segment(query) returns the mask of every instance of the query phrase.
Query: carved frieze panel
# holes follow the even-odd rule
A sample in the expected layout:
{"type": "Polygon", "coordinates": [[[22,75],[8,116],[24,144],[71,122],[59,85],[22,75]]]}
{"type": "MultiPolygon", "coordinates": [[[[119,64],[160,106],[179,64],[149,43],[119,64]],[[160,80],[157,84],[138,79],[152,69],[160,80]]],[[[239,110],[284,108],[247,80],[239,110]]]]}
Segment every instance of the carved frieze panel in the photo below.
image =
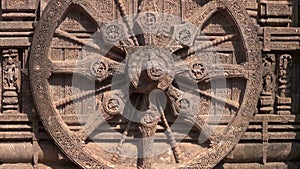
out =
{"type": "Polygon", "coordinates": [[[259,20],[260,24],[268,26],[284,26],[291,25],[292,23],[292,3],[291,5],[290,1],[285,0],[282,0],[280,1],[262,1],[260,4],[260,16],[263,17],[259,20]]]}
{"type": "Polygon", "coordinates": [[[32,20],[36,19],[39,2],[38,0],[2,0],[1,3],[1,16],[3,20],[12,20],[17,21],[28,20],[32,20]]]}

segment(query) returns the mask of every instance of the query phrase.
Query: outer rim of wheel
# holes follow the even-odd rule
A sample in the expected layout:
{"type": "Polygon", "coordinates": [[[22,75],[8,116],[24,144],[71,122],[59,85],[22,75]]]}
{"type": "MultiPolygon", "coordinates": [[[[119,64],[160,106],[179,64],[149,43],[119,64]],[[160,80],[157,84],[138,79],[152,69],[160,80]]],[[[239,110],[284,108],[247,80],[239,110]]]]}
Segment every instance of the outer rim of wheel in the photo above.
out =
{"type": "MultiPolygon", "coordinates": [[[[48,82],[46,78],[48,74],[47,70],[47,66],[44,61],[46,58],[54,32],[60,20],[71,4],[75,3],[80,5],[91,12],[96,13],[88,0],[54,0],[49,2],[38,25],[37,25],[34,36],[29,63],[30,81],[33,95],[33,99],[38,113],[47,131],[65,154],[74,162],[83,168],[111,168],[108,163],[103,160],[95,158],[91,153],[84,150],[82,145],[79,140],[70,133],[68,128],[64,123],[62,118],[57,114],[55,109],[52,105],[48,82]]],[[[224,6],[226,11],[231,15],[239,30],[246,49],[248,66],[254,73],[250,74],[247,83],[243,101],[237,115],[231,124],[229,124],[229,130],[223,137],[222,141],[215,146],[206,154],[196,159],[194,159],[182,165],[189,167],[211,168],[218,164],[234,147],[238,142],[248,127],[250,119],[253,115],[259,95],[261,87],[261,60],[257,34],[245,9],[241,6],[239,1],[231,1],[221,0],[217,2],[209,2],[224,6]]]]}

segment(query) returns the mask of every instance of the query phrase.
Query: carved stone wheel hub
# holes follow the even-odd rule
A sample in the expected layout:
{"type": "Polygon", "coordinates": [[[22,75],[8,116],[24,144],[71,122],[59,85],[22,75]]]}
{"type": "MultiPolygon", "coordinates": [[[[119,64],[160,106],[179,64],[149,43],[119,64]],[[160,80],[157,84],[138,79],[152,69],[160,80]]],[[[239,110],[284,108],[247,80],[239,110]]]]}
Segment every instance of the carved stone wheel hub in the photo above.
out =
{"type": "Polygon", "coordinates": [[[127,60],[128,73],[131,83],[136,87],[137,91],[144,93],[149,93],[155,89],[159,89],[164,90],[171,85],[174,77],[174,65],[173,54],[165,49],[155,47],[151,46],[145,47],[139,47],[134,49],[132,53],[128,54],[128,62],[127,60]]]}
{"type": "Polygon", "coordinates": [[[43,12],[43,16],[36,27],[30,58],[30,79],[35,106],[47,131],[61,150],[71,160],[79,166],[86,169],[123,168],[214,168],[234,148],[246,130],[255,110],[261,87],[261,61],[257,34],[245,9],[240,5],[240,1],[214,0],[205,2],[191,1],[183,3],[172,1],[136,1],[126,4],[121,0],[51,0],[43,12]],[[129,17],[128,11],[135,11],[139,14],[133,18],[129,17]],[[187,8],[188,3],[196,4],[196,7],[187,8]],[[119,9],[117,15],[115,8],[119,9]]]}

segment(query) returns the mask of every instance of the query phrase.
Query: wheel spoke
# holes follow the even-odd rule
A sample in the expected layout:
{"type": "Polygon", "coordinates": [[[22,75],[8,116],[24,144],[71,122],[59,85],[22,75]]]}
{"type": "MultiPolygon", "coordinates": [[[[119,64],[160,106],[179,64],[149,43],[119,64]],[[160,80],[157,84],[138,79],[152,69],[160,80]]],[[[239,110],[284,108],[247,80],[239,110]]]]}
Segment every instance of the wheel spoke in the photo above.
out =
{"type": "Polygon", "coordinates": [[[67,38],[67,39],[80,44],[91,48],[98,51],[101,51],[100,47],[95,44],[92,44],[85,41],[79,38],[78,38],[70,33],[66,31],[60,29],[56,29],[55,32],[55,34],[62,37],[67,38]]]}
{"type": "MultiPolygon", "coordinates": [[[[184,57],[187,55],[185,47],[187,46],[191,46],[193,43],[199,31],[211,16],[215,13],[221,9],[219,8],[217,2],[212,1],[214,2],[209,3],[206,5],[197,10],[192,16],[188,18],[184,24],[176,25],[174,29],[174,40],[173,38],[167,47],[168,48],[172,49],[172,46],[176,45],[179,43],[184,47],[173,52],[177,55],[183,55],[180,57],[184,57]],[[187,36],[181,36],[185,34],[187,36]]],[[[192,52],[192,50],[189,51],[192,52]]]]}
{"type": "Polygon", "coordinates": [[[126,138],[129,132],[130,128],[132,124],[132,121],[128,121],[128,122],[124,131],[122,134],[122,136],[118,144],[118,146],[114,155],[112,159],[115,163],[116,162],[118,161],[121,154],[123,145],[126,140],[126,138]]]}
{"type": "MultiPolygon", "coordinates": [[[[60,29],[56,29],[55,31],[56,35],[66,38],[74,42],[78,43],[82,45],[90,48],[98,52],[103,55],[107,55],[118,60],[122,60],[125,59],[121,56],[115,53],[110,50],[107,51],[102,48],[101,49],[98,45],[91,43],[90,43],[79,38],[78,38],[70,33],[66,31],[60,29]]],[[[123,52],[122,55],[125,55],[125,52],[121,49],[115,46],[114,46],[110,48],[113,49],[117,49],[118,52],[122,51],[123,52]]]]}
{"type": "Polygon", "coordinates": [[[164,113],[164,111],[161,105],[160,106],[158,101],[157,104],[159,108],[159,111],[161,116],[161,120],[163,123],[164,127],[166,130],[166,134],[169,140],[170,144],[172,148],[173,154],[177,163],[179,163],[182,159],[182,152],[177,143],[176,140],[173,135],[173,131],[172,131],[170,126],[169,126],[168,122],[164,113]]]}
{"type": "Polygon", "coordinates": [[[122,91],[116,90],[115,91],[111,91],[103,93],[101,97],[97,99],[97,110],[92,114],[83,127],[83,129],[78,132],[78,136],[84,141],[93,133],[95,132],[95,130],[105,122],[113,118],[117,115],[122,114],[124,110],[125,100],[126,100],[124,95],[122,91]]]}
{"type": "MultiPolygon", "coordinates": [[[[144,169],[147,168],[151,168],[152,162],[153,150],[154,138],[155,140],[156,126],[157,126],[160,119],[160,114],[157,109],[157,107],[154,102],[156,101],[151,99],[149,95],[144,95],[148,97],[146,99],[144,96],[144,100],[143,104],[147,104],[148,101],[149,105],[149,106],[147,111],[140,116],[138,116],[138,120],[140,121],[138,125],[138,127],[140,134],[140,138],[138,142],[139,147],[138,150],[138,164],[137,162],[138,168],[144,169]]],[[[145,105],[142,106],[146,109],[145,105]]]]}
{"type": "Polygon", "coordinates": [[[199,83],[205,81],[205,82],[210,81],[216,79],[237,78],[242,78],[248,81],[251,71],[252,70],[248,70],[244,65],[232,64],[215,64],[209,65],[201,61],[194,60],[188,63],[182,62],[176,64],[177,76],[187,78],[195,82],[195,83],[199,83]]]}
{"type": "Polygon", "coordinates": [[[224,64],[217,64],[210,67],[208,79],[204,79],[207,80],[222,78],[242,78],[248,80],[246,79],[250,79],[249,78],[251,71],[247,69],[244,65],[224,64]]]}
{"type": "Polygon", "coordinates": [[[199,89],[195,90],[200,93],[200,94],[210,98],[216,101],[225,103],[225,104],[234,108],[237,109],[241,106],[240,105],[238,102],[225,98],[211,94],[207,92],[203,91],[199,89]]]}
{"type": "Polygon", "coordinates": [[[117,62],[105,57],[92,57],[94,58],[90,58],[79,61],[48,61],[50,64],[50,69],[49,71],[53,74],[76,74],[84,76],[89,78],[93,80],[94,79],[100,82],[114,75],[115,74],[122,74],[124,71],[125,67],[126,66],[122,63],[117,62]]]}
{"type": "Polygon", "coordinates": [[[157,5],[157,1],[154,1],[140,0],[138,6],[138,13],[134,20],[141,30],[141,31],[137,37],[139,38],[140,42],[140,46],[156,46],[156,37],[155,37],[158,31],[160,24],[161,24],[159,20],[160,20],[161,15],[159,13],[159,9],[157,5]]]}
{"type": "Polygon", "coordinates": [[[189,48],[182,48],[174,52],[174,53],[178,58],[179,59],[184,59],[189,56],[196,53],[201,50],[209,48],[217,45],[223,43],[232,39],[237,36],[235,35],[237,34],[231,34],[215,39],[214,41],[208,42],[204,44],[200,44],[200,45],[189,48]]]}
{"type": "Polygon", "coordinates": [[[105,122],[108,120],[113,118],[113,116],[108,116],[102,111],[96,114],[96,113],[88,120],[87,124],[83,126],[83,129],[79,130],[76,134],[80,139],[81,140],[84,142],[88,139],[91,134],[93,134],[93,132],[105,122]]]}
{"type": "Polygon", "coordinates": [[[91,95],[93,95],[103,91],[112,87],[111,83],[110,85],[107,85],[100,88],[96,90],[93,90],[87,91],[64,98],[62,98],[54,102],[53,101],[53,105],[56,107],[59,107],[74,101],[82,99],[91,95]]]}
{"type": "Polygon", "coordinates": [[[151,168],[153,152],[154,136],[155,136],[156,128],[158,121],[158,119],[155,123],[154,121],[151,125],[146,125],[140,124],[139,126],[139,130],[141,134],[141,138],[139,140],[139,153],[138,164],[138,168],[144,169],[147,168],[151,168]]]}
{"type": "Polygon", "coordinates": [[[145,169],[152,168],[152,162],[151,157],[153,148],[154,138],[152,137],[145,137],[140,140],[139,145],[142,147],[138,150],[140,151],[139,153],[143,156],[142,158],[138,158],[138,169],[145,169]]]}
{"type": "MultiPolygon", "coordinates": [[[[123,133],[122,132],[122,136],[120,140],[115,154],[114,155],[112,160],[115,162],[117,162],[118,161],[121,154],[122,148],[130,129],[131,126],[133,122],[130,120],[128,120],[128,122],[123,133]]],[[[136,99],[134,104],[135,106],[136,108],[140,102],[141,97],[142,99],[141,95],[138,95],[137,99],[136,99]]],[[[130,119],[133,119],[136,114],[136,110],[131,110],[130,119]]]]}
{"type": "Polygon", "coordinates": [[[139,44],[139,43],[136,37],[132,31],[132,29],[129,23],[129,21],[127,17],[128,15],[126,13],[125,5],[123,0],[115,0],[116,3],[125,23],[129,31],[129,34],[132,41],[130,41],[131,45],[133,45],[138,46],[139,44]]]}
{"type": "Polygon", "coordinates": [[[218,131],[214,131],[212,127],[207,124],[206,120],[206,116],[201,115],[202,112],[199,113],[199,109],[198,111],[200,99],[196,96],[190,93],[187,93],[182,91],[178,89],[173,86],[172,86],[168,89],[167,93],[172,103],[172,108],[175,115],[179,117],[184,119],[184,121],[193,125],[203,132],[207,139],[209,139],[212,145],[216,143],[219,139],[220,133],[219,135],[218,131]]]}

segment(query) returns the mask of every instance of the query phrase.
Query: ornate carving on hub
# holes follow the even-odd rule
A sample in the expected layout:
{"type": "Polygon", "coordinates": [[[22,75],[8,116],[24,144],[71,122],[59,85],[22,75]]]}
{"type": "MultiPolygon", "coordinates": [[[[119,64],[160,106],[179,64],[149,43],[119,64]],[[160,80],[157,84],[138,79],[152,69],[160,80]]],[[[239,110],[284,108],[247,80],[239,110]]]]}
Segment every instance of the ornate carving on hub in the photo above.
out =
{"type": "Polygon", "coordinates": [[[147,66],[148,66],[147,71],[147,75],[153,80],[157,81],[161,79],[165,76],[167,71],[164,70],[166,66],[164,63],[160,63],[159,60],[153,60],[155,61],[150,61],[147,66]]]}
{"type": "Polygon", "coordinates": [[[156,126],[160,118],[160,116],[157,112],[157,109],[156,111],[154,110],[150,110],[146,112],[141,119],[141,125],[150,129],[150,128],[154,128],[154,129],[152,129],[151,133],[148,133],[147,136],[149,137],[154,136],[152,135],[156,133],[155,132],[156,126]]]}
{"type": "Polygon", "coordinates": [[[157,88],[164,90],[170,85],[174,76],[174,71],[173,73],[174,65],[173,54],[170,52],[162,48],[158,48],[149,46],[150,47],[140,47],[136,48],[133,53],[129,54],[128,64],[128,73],[131,83],[139,90],[143,90],[146,92],[150,92],[154,89],[157,88]]]}

